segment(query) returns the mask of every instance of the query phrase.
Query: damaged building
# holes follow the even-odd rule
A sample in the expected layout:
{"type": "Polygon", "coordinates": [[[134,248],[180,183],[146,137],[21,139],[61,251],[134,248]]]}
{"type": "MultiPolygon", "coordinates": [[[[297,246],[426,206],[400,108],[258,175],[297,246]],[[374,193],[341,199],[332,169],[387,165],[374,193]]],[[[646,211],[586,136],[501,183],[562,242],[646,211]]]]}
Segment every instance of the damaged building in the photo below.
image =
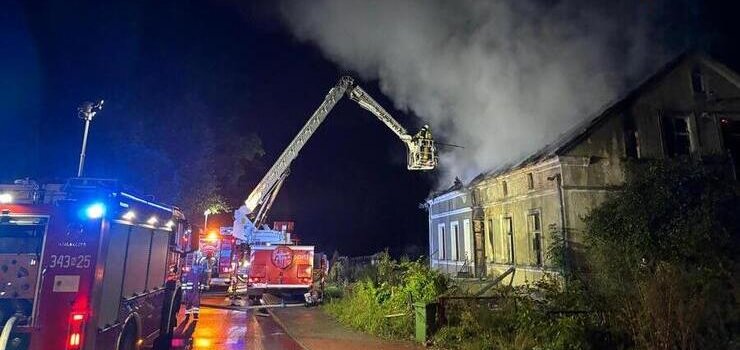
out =
{"type": "Polygon", "coordinates": [[[473,243],[472,226],[473,220],[472,203],[469,189],[465,187],[459,179],[455,179],[454,184],[449,188],[435,195],[427,200],[426,204],[429,214],[429,258],[432,268],[457,276],[471,276],[476,266],[475,262],[479,260],[473,257],[473,246],[481,246],[473,243]]]}
{"type": "Polygon", "coordinates": [[[497,277],[504,277],[505,283],[520,284],[537,280],[546,272],[556,272],[546,252],[552,244],[562,239],[576,258],[582,244],[583,217],[624,182],[626,163],[632,160],[687,156],[700,160],[724,156],[729,160],[728,169],[736,175],[738,170],[737,156],[740,152],[740,76],[722,64],[702,54],[688,53],[677,57],[617,102],[520,162],[481,174],[466,185],[460,184],[429,198],[426,203],[429,213],[430,262],[432,267],[452,274],[497,277]],[[470,229],[452,229],[469,221],[470,229]]]}

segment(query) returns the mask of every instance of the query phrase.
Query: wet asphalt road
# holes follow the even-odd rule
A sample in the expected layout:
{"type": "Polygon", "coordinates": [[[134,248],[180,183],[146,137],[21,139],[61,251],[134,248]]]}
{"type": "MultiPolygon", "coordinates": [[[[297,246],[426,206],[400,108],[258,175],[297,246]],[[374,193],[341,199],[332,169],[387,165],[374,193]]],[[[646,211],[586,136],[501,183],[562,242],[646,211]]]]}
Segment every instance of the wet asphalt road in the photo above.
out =
{"type": "MultiPolygon", "coordinates": [[[[303,350],[301,346],[286,334],[285,330],[270,316],[258,316],[255,310],[240,310],[225,308],[201,307],[199,319],[195,322],[189,320],[176,330],[177,337],[173,342],[173,349],[214,350],[259,349],[282,350],[303,350]]],[[[202,299],[202,304],[219,305],[225,305],[223,296],[210,296],[202,299]]]]}

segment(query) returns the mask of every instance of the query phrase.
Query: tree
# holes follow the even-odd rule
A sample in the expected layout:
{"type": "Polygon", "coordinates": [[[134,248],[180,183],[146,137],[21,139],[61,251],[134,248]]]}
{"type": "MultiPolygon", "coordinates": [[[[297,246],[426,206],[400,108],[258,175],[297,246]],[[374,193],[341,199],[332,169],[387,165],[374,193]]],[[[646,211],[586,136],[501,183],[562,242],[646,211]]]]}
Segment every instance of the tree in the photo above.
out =
{"type": "Polygon", "coordinates": [[[597,305],[609,315],[609,322],[616,329],[626,332],[638,348],[663,349],[727,348],[737,340],[733,330],[739,323],[733,292],[737,288],[738,226],[736,215],[740,198],[737,183],[728,177],[725,168],[713,163],[701,163],[687,159],[635,163],[629,167],[624,188],[586,216],[586,258],[590,273],[585,278],[597,305]]]}

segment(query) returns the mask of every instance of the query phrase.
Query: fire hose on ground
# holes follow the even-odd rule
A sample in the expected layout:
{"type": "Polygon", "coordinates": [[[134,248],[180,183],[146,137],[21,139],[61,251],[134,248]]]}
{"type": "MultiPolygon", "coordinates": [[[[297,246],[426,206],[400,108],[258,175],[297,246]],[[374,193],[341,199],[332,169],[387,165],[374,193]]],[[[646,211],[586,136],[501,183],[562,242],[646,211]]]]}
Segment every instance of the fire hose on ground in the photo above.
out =
{"type": "Polygon", "coordinates": [[[0,334],[0,350],[6,350],[10,337],[13,328],[14,328],[16,321],[20,318],[17,316],[13,316],[8,319],[3,327],[2,331],[0,334]]]}

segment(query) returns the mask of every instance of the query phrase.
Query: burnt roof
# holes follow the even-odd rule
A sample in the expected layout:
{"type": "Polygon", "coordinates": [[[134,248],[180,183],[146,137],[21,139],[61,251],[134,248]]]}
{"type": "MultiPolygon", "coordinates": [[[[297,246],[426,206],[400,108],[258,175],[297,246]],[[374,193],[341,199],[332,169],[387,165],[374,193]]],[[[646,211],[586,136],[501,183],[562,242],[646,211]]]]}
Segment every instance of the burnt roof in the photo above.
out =
{"type": "Polygon", "coordinates": [[[682,63],[689,58],[708,59],[703,53],[688,50],[670,61],[653,74],[639,84],[633,89],[617,99],[613,102],[606,105],[600,111],[559,135],[555,140],[518,162],[510,163],[480,174],[470,181],[471,185],[491,177],[496,177],[521,168],[544,161],[567,152],[586,138],[600,125],[606,120],[631,105],[637,98],[650,89],[682,63]]]}
{"type": "Polygon", "coordinates": [[[430,199],[438,197],[444,194],[463,189],[465,187],[462,181],[457,177],[456,177],[451,186],[443,190],[438,191],[430,193],[428,197],[428,199],[430,199]]]}

